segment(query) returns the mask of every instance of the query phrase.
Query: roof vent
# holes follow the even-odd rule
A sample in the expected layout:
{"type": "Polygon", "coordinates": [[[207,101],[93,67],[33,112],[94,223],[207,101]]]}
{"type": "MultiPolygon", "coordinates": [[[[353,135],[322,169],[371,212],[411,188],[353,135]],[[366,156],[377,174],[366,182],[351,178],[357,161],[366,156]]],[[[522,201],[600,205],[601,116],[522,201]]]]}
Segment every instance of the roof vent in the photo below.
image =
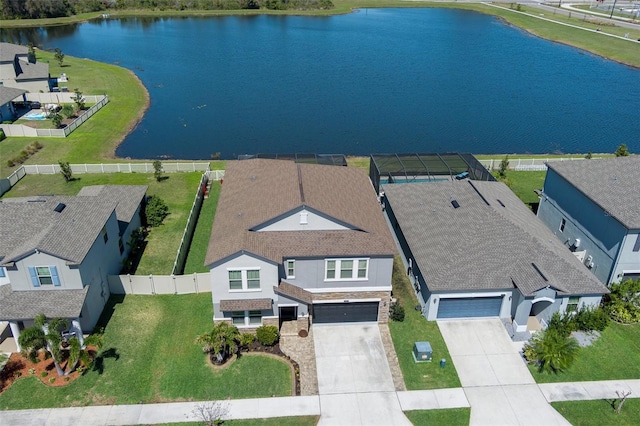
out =
{"type": "Polygon", "coordinates": [[[460,207],[460,205],[457,201],[457,199],[456,201],[455,199],[451,201],[452,206],[456,209],[460,207]]]}
{"type": "Polygon", "coordinates": [[[303,211],[300,212],[300,224],[303,225],[307,225],[308,223],[308,212],[303,210],[303,211]]]}
{"type": "Polygon", "coordinates": [[[62,203],[58,203],[54,209],[54,211],[59,213],[63,211],[65,209],[66,205],[67,204],[62,203]]]}

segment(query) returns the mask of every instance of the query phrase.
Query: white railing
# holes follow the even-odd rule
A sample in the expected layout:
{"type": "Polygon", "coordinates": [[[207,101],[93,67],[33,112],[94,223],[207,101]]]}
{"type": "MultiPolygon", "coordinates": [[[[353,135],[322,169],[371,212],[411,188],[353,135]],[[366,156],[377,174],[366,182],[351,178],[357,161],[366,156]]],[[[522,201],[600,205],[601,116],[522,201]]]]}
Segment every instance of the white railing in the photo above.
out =
{"type": "Polygon", "coordinates": [[[187,294],[211,292],[210,273],[194,273],[187,275],[112,275],[108,276],[109,290],[114,294],[132,294],[143,295],[166,294],[187,294]]]}
{"type": "MultiPolygon", "coordinates": [[[[569,157],[565,158],[533,158],[527,159],[509,158],[509,170],[522,171],[543,171],[547,170],[546,163],[550,162],[565,161],[575,161],[586,160],[582,157],[569,157]]],[[[500,165],[504,158],[499,158],[495,159],[489,159],[477,160],[490,171],[499,169],[500,165]]]]}

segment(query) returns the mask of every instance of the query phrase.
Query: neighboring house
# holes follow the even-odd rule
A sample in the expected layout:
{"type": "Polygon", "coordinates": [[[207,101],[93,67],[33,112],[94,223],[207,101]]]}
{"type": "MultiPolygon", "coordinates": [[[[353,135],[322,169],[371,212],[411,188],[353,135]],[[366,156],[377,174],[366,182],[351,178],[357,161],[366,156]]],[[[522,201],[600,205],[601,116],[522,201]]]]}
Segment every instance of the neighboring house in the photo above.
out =
{"type": "Polygon", "coordinates": [[[33,323],[33,318],[39,314],[45,314],[48,318],[61,317],[69,319],[72,323],[72,330],[81,337],[83,330],[90,332],[96,324],[109,297],[107,275],[118,274],[129,251],[122,238],[141,225],[140,210],[145,198],[147,186],[100,186],[83,188],[79,196],[42,196],[18,198],[6,198],[0,201],[0,266],[10,283],[0,286],[0,321],[9,321],[17,347],[20,331],[33,323]]]}
{"type": "Polygon", "coordinates": [[[0,43],[0,86],[24,89],[29,92],[35,93],[40,92],[50,92],[50,86],[49,63],[29,61],[28,48],[24,46],[7,43],[0,43]]]}
{"type": "Polygon", "coordinates": [[[214,322],[230,321],[241,329],[251,329],[264,324],[278,325],[279,321],[297,320],[299,329],[308,329],[310,322],[321,323],[363,321],[388,322],[393,259],[396,249],[371,183],[362,169],[310,164],[302,164],[281,160],[252,159],[228,163],[217,209],[205,264],[210,267],[214,315],[214,322]]]}
{"type": "Polygon", "coordinates": [[[569,248],[600,281],[606,284],[618,282],[624,278],[640,278],[640,156],[630,156],[617,158],[549,163],[543,190],[537,215],[560,240],[565,246],[569,248]]]}
{"type": "Polygon", "coordinates": [[[20,97],[20,101],[24,101],[24,94],[27,90],[0,86],[0,124],[5,121],[13,121],[16,117],[16,111],[13,102],[15,99],[20,97]]]}
{"type": "Polygon", "coordinates": [[[391,184],[383,185],[385,211],[398,239],[402,251],[411,269],[409,274],[421,302],[423,315],[429,320],[457,318],[494,317],[512,319],[515,331],[526,331],[528,321],[537,326],[533,316],[543,327],[555,311],[575,310],[580,306],[597,306],[600,302],[602,294],[609,292],[553,235],[504,183],[466,180],[453,180],[446,182],[391,184]]]}

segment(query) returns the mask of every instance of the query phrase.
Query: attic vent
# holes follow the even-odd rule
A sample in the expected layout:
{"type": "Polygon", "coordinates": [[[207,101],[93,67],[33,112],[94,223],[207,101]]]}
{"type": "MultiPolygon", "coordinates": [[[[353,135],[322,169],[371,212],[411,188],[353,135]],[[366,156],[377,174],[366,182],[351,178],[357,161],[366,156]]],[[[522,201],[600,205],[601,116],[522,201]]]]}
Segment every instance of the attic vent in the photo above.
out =
{"type": "Polygon", "coordinates": [[[58,212],[59,213],[63,211],[65,209],[66,205],[67,204],[62,203],[58,203],[54,209],[54,211],[58,212]]]}
{"type": "Polygon", "coordinates": [[[456,209],[460,207],[460,204],[456,201],[458,200],[452,200],[451,202],[452,206],[456,209]]]}
{"type": "Polygon", "coordinates": [[[301,225],[305,225],[308,224],[308,212],[304,211],[301,211],[300,214],[300,223],[301,225]]]}

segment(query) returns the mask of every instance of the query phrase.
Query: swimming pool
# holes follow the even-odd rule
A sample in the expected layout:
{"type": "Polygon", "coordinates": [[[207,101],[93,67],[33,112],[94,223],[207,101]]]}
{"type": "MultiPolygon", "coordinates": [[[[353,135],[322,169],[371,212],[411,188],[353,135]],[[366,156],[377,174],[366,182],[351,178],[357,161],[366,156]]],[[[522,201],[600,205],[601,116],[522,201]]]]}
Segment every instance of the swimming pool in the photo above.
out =
{"type": "Polygon", "coordinates": [[[45,120],[48,118],[45,112],[41,111],[37,111],[33,110],[35,111],[31,111],[23,116],[22,117],[23,119],[30,120],[45,120]]]}

